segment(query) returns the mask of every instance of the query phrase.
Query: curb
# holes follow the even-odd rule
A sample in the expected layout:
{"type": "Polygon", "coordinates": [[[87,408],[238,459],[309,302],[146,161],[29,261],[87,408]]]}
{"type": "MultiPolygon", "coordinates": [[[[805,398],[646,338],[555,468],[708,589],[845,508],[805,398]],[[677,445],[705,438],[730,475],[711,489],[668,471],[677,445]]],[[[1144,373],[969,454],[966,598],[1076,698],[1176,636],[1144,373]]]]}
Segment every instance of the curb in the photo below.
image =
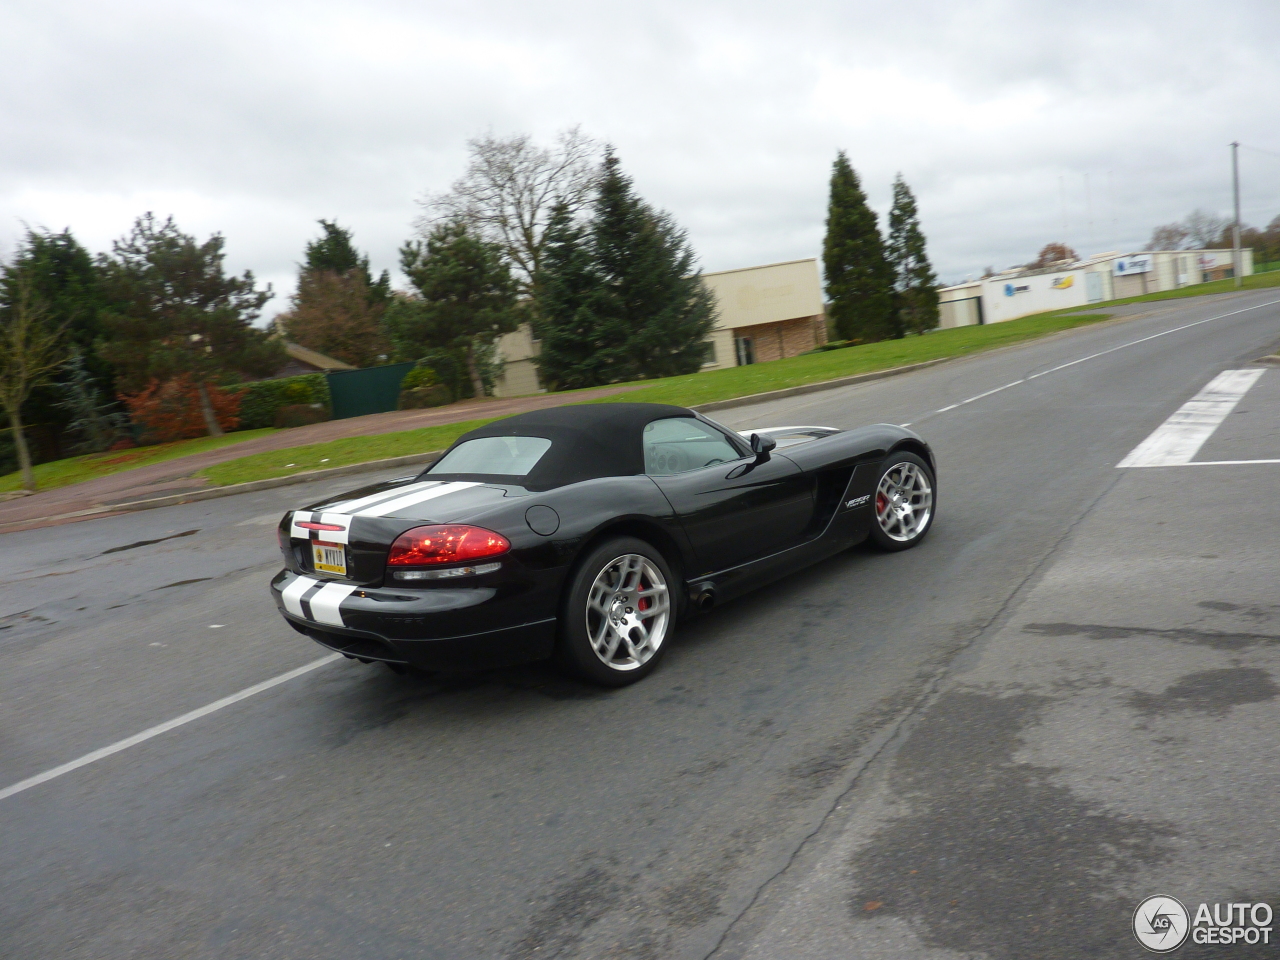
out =
{"type": "Polygon", "coordinates": [[[927,361],[861,374],[755,394],[737,398],[695,405],[689,408],[699,412],[704,412],[754,404],[783,398],[828,390],[859,383],[883,379],[925,368],[953,360],[960,357],[946,357],[927,361]]]}
{"type": "Polygon", "coordinates": [[[315,480],[420,464],[438,457],[444,451],[439,450],[429,452],[304,472],[277,478],[272,478],[189,492],[111,504],[104,504],[85,510],[0,524],[0,533],[6,528],[91,517],[96,515],[138,511],[207,500],[308,482],[315,480]]]}

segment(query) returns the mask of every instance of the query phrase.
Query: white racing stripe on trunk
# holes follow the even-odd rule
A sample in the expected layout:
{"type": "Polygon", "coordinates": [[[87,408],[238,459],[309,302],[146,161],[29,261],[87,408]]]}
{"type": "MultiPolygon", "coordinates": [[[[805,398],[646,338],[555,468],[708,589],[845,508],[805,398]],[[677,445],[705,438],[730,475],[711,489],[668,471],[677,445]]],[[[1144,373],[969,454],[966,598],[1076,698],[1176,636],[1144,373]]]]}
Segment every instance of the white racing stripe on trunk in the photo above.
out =
{"type": "Polygon", "coordinates": [[[329,508],[329,512],[348,514],[378,502],[404,496],[407,492],[420,490],[440,485],[443,481],[422,481],[415,483],[384,491],[351,501],[340,502],[329,508]]]}
{"type": "Polygon", "coordinates": [[[1117,464],[1118,468],[1152,467],[1188,464],[1213,433],[1265,371],[1261,369],[1224,370],[1117,464]]]}
{"type": "Polygon", "coordinates": [[[419,504],[435,498],[481,485],[477,482],[458,482],[444,483],[444,484],[429,490],[417,492],[398,499],[382,503],[360,511],[354,516],[365,517],[380,517],[392,514],[399,510],[419,504]]]}
{"type": "Polygon", "coordinates": [[[295,616],[305,618],[305,614],[302,608],[300,601],[303,594],[312,587],[317,585],[320,581],[304,576],[297,576],[291,583],[282,590],[281,597],[286,610],[295,616]]]}
{"type": "Polygon", "coordinates": [[[320,591],[310,598],[309,603],[314,620],[319,623],[337,626],[345,626],[339,609],[341,601],[351,594],[357,587],[331,582],[322,587],[320,591]]]}

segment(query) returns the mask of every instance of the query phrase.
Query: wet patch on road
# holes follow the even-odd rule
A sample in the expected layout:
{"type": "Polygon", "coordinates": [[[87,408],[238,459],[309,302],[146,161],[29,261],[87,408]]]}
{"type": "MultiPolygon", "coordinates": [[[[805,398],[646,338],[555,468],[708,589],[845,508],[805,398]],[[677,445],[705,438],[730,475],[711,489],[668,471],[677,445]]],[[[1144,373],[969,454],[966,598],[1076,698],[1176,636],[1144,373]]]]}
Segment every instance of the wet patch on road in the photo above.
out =
{"type": "Polygon", "coordinates": [[[1161,716],[1176,712],[1193,711],[1224,717],[1234,706],[1273,700],[1280,692],[1267,671],[1259,668],[1238,667],[1204,671],[1188,674],[1159,694],[1135,691],[1126,698],[1129,705],[1139,713],[1148,717],[1161,716]]]}
{"type": "Polygon", "coordinates": [[[617,900],[625,891],[624,885],[599,866],[591,866],[579,876],[561,883],[545,906],[532,915],[523,934],[506,955],[509,960],[526,960],[563,957],[573,955],[586,930],[617,904],[617,900]]]}
{"type": "Polygon", "coordinates": [[[1170,857],[1174,826],[1109,813],[1054,782],[1055,769],[1016,762],[1024,728],[1035,723],[1051,699],[1027,694],[1001,698],[967,690],[944,694],[913,731],[895,759],[888,783],[910,812],[882,828],[853,858],[853,888],[847,906],[855,920],[890,914],[908,922],[924,944],[969,955],[979,951],[993,960],[1114,955],[1116,945],[1132,938],[1127,924],[1131,898],[1121,893],[1131,876],[1170,857]]]}
{"type": "Polygon", "coordinates": [[[1047,637],[1079,636],[1096,640],[1121,640],[1135,638],[1153,638],[1207,646],[1218,650],[1237,651],[1256,646],[1274,645],[1280,642],[1280,636],[1267,634],[1205,631],[1184,628],[1176,629],[1161,629],[1093,624],[1053,623],[1027,623],[1022,628],[1023,632],[1047,637]]]}

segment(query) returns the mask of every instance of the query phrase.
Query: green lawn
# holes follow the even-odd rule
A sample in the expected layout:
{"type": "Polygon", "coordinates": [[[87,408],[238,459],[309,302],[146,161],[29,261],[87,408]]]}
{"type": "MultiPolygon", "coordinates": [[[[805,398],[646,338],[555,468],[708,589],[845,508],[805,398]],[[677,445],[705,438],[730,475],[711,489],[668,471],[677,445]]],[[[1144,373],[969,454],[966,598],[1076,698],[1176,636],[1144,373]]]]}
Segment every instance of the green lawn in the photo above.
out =
{"type": "Polygon", "coordinates": [[[386,434],[347,438],[255,454],[211,466],[197,473],[218,486],[291,475],[305,471],[329,468],[438,450],[448,446],[459,435],[495,419],[489,418],[386,434]]]}
{"type": "Polygon", "coordinates": [[[1064,315],[1061,310],[997,324],[938,330],[924,335],[857,346],[770,362],[664,379],[644,389],[595,402],[654,402],[690,406],[928,361],[984,351],[1107,319],[1107,314],[1064,315]]]}
{"type": "MultiPolygon", "coordinates": [[[[662,379],[642,389],[586,402],[657,402],[689,406],[936,359],[959,356],[1023,341],[1108,318],[1105,314],[1063,316],[1055,312],[998,324],[937,331],[924,335],[818,353],[783,360],[662,379]]],[[[284,476],[307,471],[445,449],[459,435],[492,420],[484,419],[402,432],[344,439],[252,455],[200,470],[212,485],[223,485],[284,476]]]]}
{"type": "MultiPolygon", "coordinates": [[[[38,491],[60,487],[238,443],[276,432],[273,427],[228,434],[218,438],[206,437],[132,449],[70,458],[37,465],[33,468],[38,491]]],[[[15,472],[0,478],[0,493],[16,491],[22,488],[21,472],[15,472]]]]}

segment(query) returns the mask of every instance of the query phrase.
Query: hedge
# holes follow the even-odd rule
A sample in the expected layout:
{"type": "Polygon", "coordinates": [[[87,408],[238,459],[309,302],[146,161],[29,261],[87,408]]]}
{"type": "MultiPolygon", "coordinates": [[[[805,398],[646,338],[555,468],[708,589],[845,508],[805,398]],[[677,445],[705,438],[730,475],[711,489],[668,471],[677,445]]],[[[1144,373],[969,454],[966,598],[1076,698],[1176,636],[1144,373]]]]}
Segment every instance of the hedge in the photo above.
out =
{"type": "Polygon", "coordinates": [[[317,373],[284,378],[257,381],[247,385],[242,394],[240,409],[240,429],[255,429],[273,426],[277,412],[281,407],[318,403],[330,408],[331,401],[326,379],[323,374],[317,373]]]}

